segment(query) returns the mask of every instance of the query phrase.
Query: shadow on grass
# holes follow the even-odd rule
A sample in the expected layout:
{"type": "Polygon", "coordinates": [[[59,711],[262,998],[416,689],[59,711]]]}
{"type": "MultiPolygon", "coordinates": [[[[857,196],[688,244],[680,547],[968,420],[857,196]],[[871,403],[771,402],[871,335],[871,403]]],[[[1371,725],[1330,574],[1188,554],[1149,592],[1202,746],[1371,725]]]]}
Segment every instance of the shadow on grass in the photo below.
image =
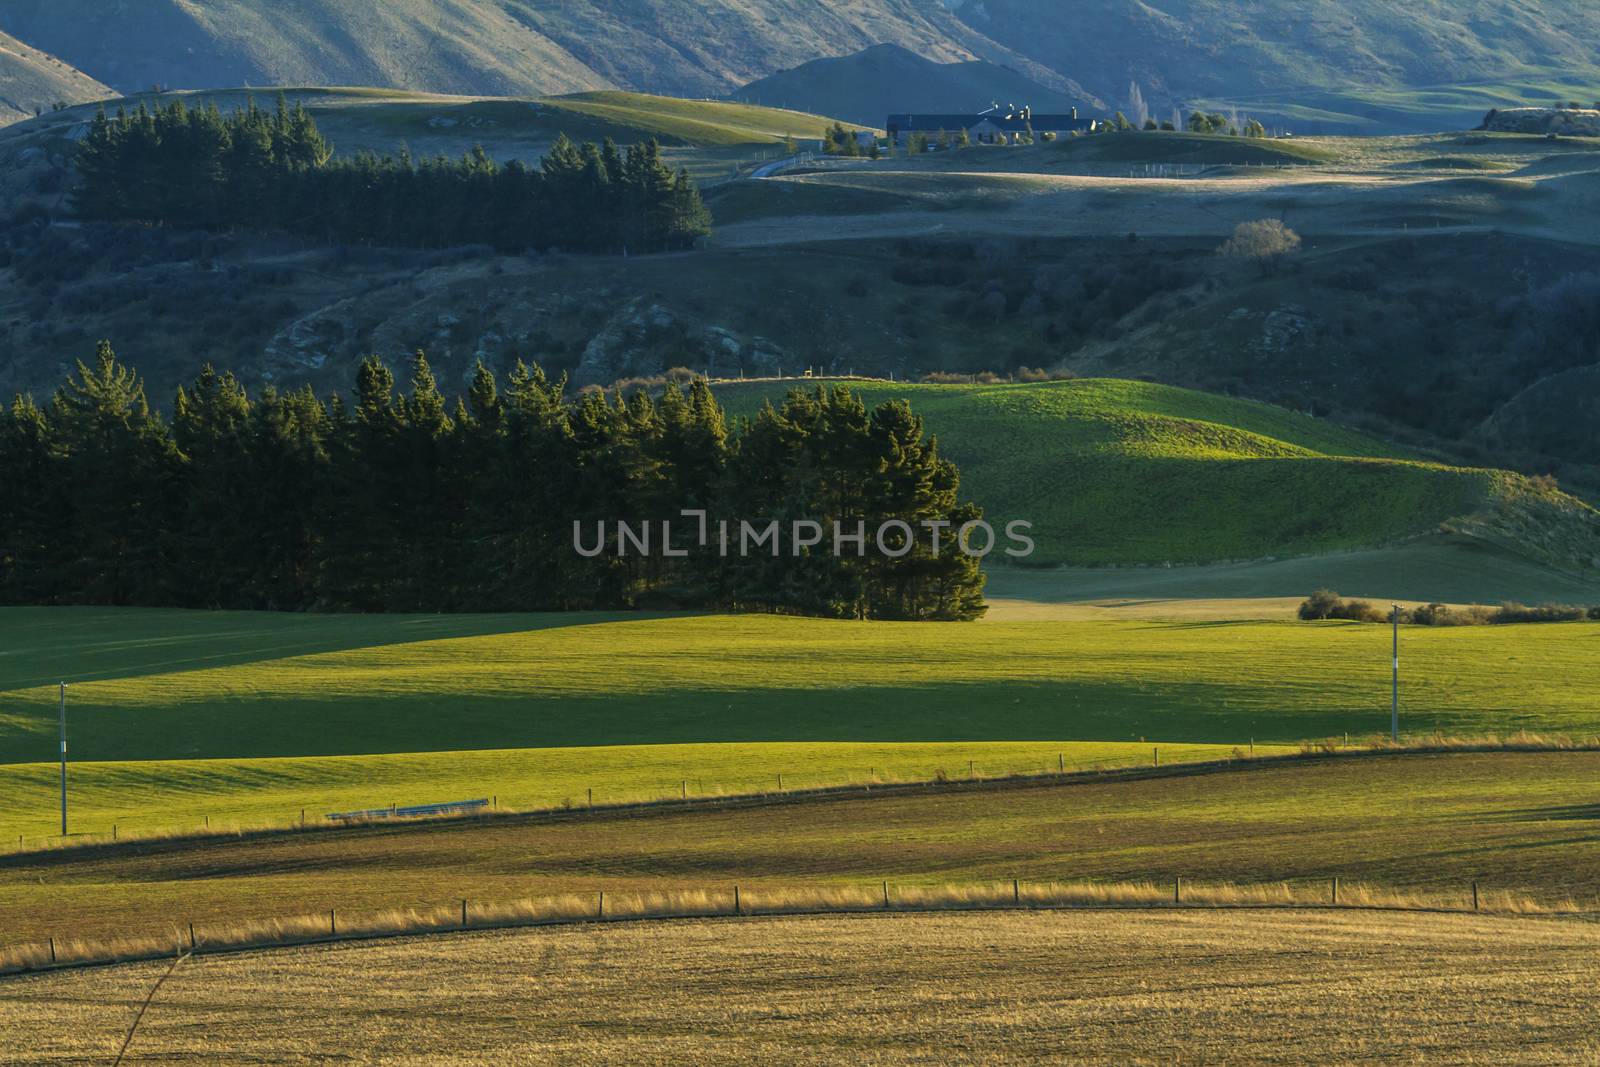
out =
{"type": "Polygon", "coordinates": [[[380,615],[184,611],[160,609],[112,609],[88,607],[0,607],[0,693],[77,682],[129,678],[239,666],[281,659],[429,641],[492,636],[582,626],[696,616],[706,613],[624,612],[380,615]]]}

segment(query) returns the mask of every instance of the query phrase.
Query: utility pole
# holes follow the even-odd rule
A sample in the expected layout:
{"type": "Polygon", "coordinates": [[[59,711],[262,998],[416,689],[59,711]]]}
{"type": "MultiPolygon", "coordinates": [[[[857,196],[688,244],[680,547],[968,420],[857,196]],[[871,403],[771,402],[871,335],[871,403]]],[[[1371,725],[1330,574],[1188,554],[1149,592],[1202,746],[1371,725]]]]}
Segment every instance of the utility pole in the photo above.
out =
{"type": "Polygon", "coordinates": [[[1398,743],[1399,737],[1399,719],[1398,715],[1399,693],[1399,628],[1401,609],[1399,604],[1392,604],[1393,641],[1392,648],[1392,708],[1391,731],[1393,742],[1398,743]]]}
{"type": "Polygon", "coordinates": [[[65,838],[68,834],[67,764],[67,722],[66,717],[67,683],[61,682],[60,687],[59,716],[60,738],[60,791],[61,813],[61,835],[65,838]]]}

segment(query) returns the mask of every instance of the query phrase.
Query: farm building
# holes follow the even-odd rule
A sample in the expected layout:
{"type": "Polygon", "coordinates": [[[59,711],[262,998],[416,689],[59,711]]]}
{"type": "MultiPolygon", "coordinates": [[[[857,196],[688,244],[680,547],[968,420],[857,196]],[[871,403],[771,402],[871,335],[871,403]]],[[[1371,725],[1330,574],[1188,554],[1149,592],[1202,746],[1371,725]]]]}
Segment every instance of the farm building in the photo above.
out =
{"type": "Polygon", "coordinates": [[[985,111],[973,114],[894,114],[887,117],[886,128],[891,145],[901,145],[918,132],[934,140],[942,133],[952,137],[964,130],[973,142],[987,144],[1016,142],[1031,136],[1040,137],[1047,133],[1060,136],[1094,129],[1095,120],[1080,117],[1076,107],[1068,114],[1034,114],[1031,108],[993,105],[985,111]]]}

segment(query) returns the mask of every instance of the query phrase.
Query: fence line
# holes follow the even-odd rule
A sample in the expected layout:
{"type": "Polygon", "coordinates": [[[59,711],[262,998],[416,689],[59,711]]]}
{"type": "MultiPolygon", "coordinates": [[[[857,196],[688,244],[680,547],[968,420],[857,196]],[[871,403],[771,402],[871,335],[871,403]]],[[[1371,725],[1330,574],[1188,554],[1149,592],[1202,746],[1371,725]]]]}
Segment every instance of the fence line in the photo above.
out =
{"type": "Polygon", "coordinates": [[[997,882],[897,886],[888,880],[868,885],[788,887],[726,885],[712,889],[559,895],[496,903],[465,900],[426,910],[391,910],[353,918],[335,911],[206,927],[190,923],[150,937],[92,940],[55,938],[0,947],[0,975],[26,973],[158,960],[181,955],[208,955],[408,936],[616,922],[857,914],[907,914],[966,911],[1281,909],[1374,910],[1443,914],[1576,915],[1593,913],[1594,903],[1583,909],[1570,899],[1546,903],[1509,891],[1485,891],[1476,880],[1456,893],[1434,890],[1406,890],[1333,880],[1331,900],[1327,882],[1240,884],[1188,882],[1177,876],[1168,883],[1038,883],[1015,878],[997,882]]]}

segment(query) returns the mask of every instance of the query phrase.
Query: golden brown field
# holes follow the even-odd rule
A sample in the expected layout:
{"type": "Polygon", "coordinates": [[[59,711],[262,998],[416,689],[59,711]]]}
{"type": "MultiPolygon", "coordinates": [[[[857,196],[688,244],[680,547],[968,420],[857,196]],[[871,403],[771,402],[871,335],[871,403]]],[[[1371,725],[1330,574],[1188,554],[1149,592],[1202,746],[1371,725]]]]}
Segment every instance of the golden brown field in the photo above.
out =
{"type": "MultiPolygon", "coordinates": [[[[395,1063],[909,1063],[1436,1062],[1497,1064],[1594,1062],[1600,1049],[1593,1022],[1600,1000],[1600,927],[1569,920],[1369,912],[1196,910],[892,915],[629,923],[360,943],[187,960],[159,991],[123,1062],[201,1063],[324,1060],[395,1063]]],[[[110,1063],[165,962],[0,981],[0,1063],[110,1063]]]]}

